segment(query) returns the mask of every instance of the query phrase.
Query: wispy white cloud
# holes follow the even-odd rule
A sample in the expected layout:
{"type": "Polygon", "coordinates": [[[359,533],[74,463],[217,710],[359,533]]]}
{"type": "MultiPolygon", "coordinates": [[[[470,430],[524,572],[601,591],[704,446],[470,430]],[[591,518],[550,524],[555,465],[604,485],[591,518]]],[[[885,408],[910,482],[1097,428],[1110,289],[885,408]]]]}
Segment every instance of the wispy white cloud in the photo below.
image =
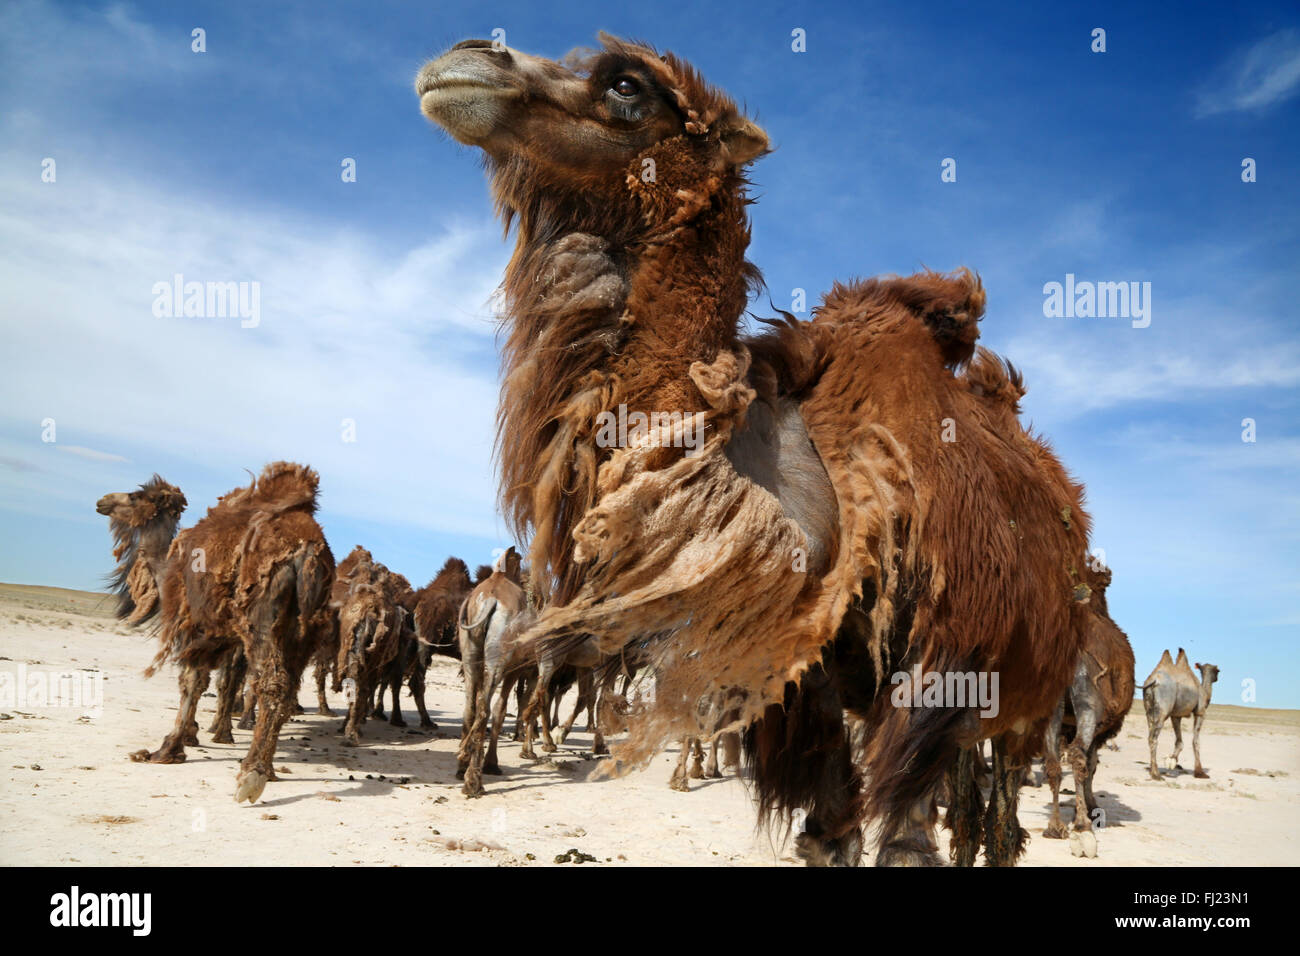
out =
{"type": "Polygon", "coordinates": [[[130,461],[126,457],[76,445],[56,445],[59,451],[95,461],[106,462],[125,462],[130,461]]]}
{"type": "Polygon", "coordinates": [[[7,430],[39,445],[39,422],[48,416],[57,422],[61,451],[101,462],[125,462],[124,456],[93,451],[92,446],[118,448],[152,472],[152,459],[179,455],[227,475],[274,458],[303,458],[321,469],[331,508],[356,517],[466,534],[492,535],[496,526],[490,456],[497,385],[490,301],[507,254],[491,225],[452,224],[420,246],[394,254],[365,231],[288,218],[281,211],[223,208],[88,168],[80,177],[43,185],[12,155],[0,158],[0,182],[8,200],[0,213],[0,241],[11,253],[0,264],[0,309],[6,316],[6,346],[0,365],[6,395],[0,418],[7,430]],[[154,316],[152,287],[179,272],[189,280],[258,282],[262,291],[261,324],[241,329],[238,318],[161,318],[154,316]],[[345,419],[355,424],[356,442],[345,441],[345,419]]]}
{"type": "Polygon", "coordinates": [[[1234,54],[1215,72],[1207,85],[1198,95],[1196,113],[1198,117],[1236,111],[1261,111],[1289,99],[1300,92],[1300,31],[1285,28],[1234,54]]]}

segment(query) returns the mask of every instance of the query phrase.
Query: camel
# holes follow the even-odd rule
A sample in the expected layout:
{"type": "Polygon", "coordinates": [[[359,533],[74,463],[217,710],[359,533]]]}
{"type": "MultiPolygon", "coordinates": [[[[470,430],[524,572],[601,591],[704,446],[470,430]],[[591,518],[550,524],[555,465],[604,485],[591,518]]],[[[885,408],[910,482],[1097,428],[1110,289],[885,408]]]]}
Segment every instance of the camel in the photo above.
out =
{"type": "Polygon", "coordinates": [[[1156,753],[1160,730],[1166,718],[1172,721],[1175,737],[1174,751],[1169,760],[1169,769],[1181,769],[1178,761],[1182,748],[1181,719],[1193,716],[1193,749],[1195,760],[1194,777],[1209,778],[1202,765],[1199,750],[1199,737],[1210,703],[1213,683],[1217,681],[1219,669],[1216,665],[1196,663],[1195,667],[1202,673],[1199,683],[1192,671],[1185,650],[1179,647],[1177,660],[1172,660],[1166,648],[1159,662],[1141,687],[1149,732],[1150,761],[1149,772],[1152,779],[1161,780],[1156,753]]]}
{"type": "Polygon", "coordinates": [[[498,558],[492,574],[474,588],[458,610],[457,625],[465,687],[465,704],[456,776],[465,780],[462,789],[467,798],[481,796],[483,792],[482,774],[501,774],[497,754],[497,745],[511,688],[519,676],[523,660],[518,652],[515,637],[519,619],[532,617],[521,581],[521,557],[512,546],[498,558]],[[488,715],[495,695],[496,699],[485,754],[484,744],[488,715]]]}
{"type": "Polygon", "coordinates": [[[400,655],[402,634],[407,622],[408,612],[401,602],[405,592],[410,592],[409,583],[375,560],[369,551],[358,544],[338,566],[333,580],[330,603],[337,613],[339,645],[335,669],[335,690],[346,680],[352,681],[347,719],[342,729],[345,746],[358,746],[361,726],[371,709],[373,690],[381,690],[380,679],[392,661],[400,655]]]}
{"type": "MultiPolygon", "coordinates": [[[[134,492],[107,494],[97,501],[96,512],[108,516],[115,544],[114,556],[119,562],[110,580],[118,596],[117,616],[132,625],[142,625],[156,619],[161,606],[161,595],[168,551],[176,533],[176,529],[187,502],[180,489],[156,475],[134,492]]],[[[208,732],[216,743],[233,743],[232,725],[246,673],[246,662],[241,648],[236,647],[219,664],[220,671],[217,683],[218,709],[208,732]]],[[[198,745],[196,725],[186,731],[184,744],[198,745]]]]}
{"type": "Polygon", "coordinates": [[[1092,790],[1100,748],[1118,734],[1131,707],[1134,695],[1134,655],[1127,637],[1109,616],[1105,594],[1113,576],[1108,568],[1088,572],[1092,592],[1085,646],[1076,664],[1074,676],[1047,729],[1044,742],[1044,771],[1052,791],[1051,817],[1043,836],[1062,840],[1070,834],[1059,816],[1059,792],[1062,774],[1060,754],[1063,727],[1066,732],[1066,758],[1074,775],[1076,797],[1073,830],[1082,836],[1084,856],[1096,855],[1093,812],[1098,805],[1092,790]]]}
{"type": "Polygon", "coordinates": [[[328,600],[335,562],[314,515],[319,478],[313,469],[285,461],[267,464],[251,484],[224,494],[199,523],[177,535],[169,549],[163,579],[159,652],[145,673],[151,677],[168,660],[180,666],[181,701],[173,729],[156,752],[134,752],[131,759],[159,763],[183,762],[186,737],[192,738],[199,698],[207,686],[210,671],[240,647],[250,666],[258,706],[253,738],[237,775],[235,801],[255,803],[274,774],[272,763],[280,730],[292,709],[304,667],[331,626],[328,600]]]}
{"type": "Polygon", "coordinates": [[[880,822],[879,864],[937,864],[935,794],[971,744],[992,738],[994,793],[985,830],[988,861],[1011,865],[1024,847],[1014,805],[1023,769],[1070,678],[1083,638],[1088,527],[1081,491],[1043,442],[1024,434],[1010,442],[989,424],[989,410],[954,373],[972,358],[986,297],[978,277],[967,270],[836,284],[807,322],[787,316],[758,337],[742,338],[739,318],[762,276],[744,257],[749,240],[746,169],[770,149],[766,133],[673,54],[602,35],[599,49],[556,63],[483,40],[464,41],[420,69],[415,85],[425,116],[484,154],[497,210],[517,236],[503,284],[505,338],[497,446],[502,508],[515,533],[529,541],[529,564],[542,609],[518,640],[562,647],[591,639],[603,655],[626,654],[655,669],[659,692],[599,774],[644,765],[666,741],[717,731],[701,724],[695,702],[721,689],[745,692],[733,730],[744,728],[761,815],[807,813],[797,848],[808,863],[858,864],[864,822],[880,822]],[[892,705],[891,673],[998,675],[1005,690],[995,711],[962,704],[915,708],[892,705]],[[870,729],[854,755],[843,718],[846,708],[870,729]]]}
{"type": "Polygon", "coordinates": [[[449,557],[433,579],[416,593],[414,617],[416,633],[422,644],[431,648],[435,653],[459,659],[460,648],[456,623],[460,607],[476,583],[480,583],[492,573],[490,567],[481,566],[478,581],[471,581],[466,564],[459,558],[449,557]]]}

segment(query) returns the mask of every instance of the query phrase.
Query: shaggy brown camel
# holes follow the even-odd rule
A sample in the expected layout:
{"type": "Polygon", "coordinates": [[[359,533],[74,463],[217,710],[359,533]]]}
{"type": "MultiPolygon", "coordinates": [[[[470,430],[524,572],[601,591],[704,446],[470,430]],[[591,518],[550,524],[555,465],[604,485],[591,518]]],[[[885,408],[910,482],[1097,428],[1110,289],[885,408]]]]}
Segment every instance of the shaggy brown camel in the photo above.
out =
{"type": "Polygon", "coordinates": [[[808,813],[798,849],[808,862],[856,864],[865,820],[881,822],[880,863],[935,863],[935,795],[959,753],[984,737],[996,741],[986,852],[991,862],[1012,864],[1024,843],[1015,819],[1015,791],[1070,676],[1083,636],[1088,521],[1076,486],[1041,441],[1008,441],[990,425],[988,408],[953,373],[972,357],[986,295],[969,271],[837,284],[808,323],[789,318],[758,339],[742,340],[739,318],[760,275],[744,258],[749,239],[745,168],[769,149],[765,133],[674,55],[602,35],[600,49],[559,64],[480,40],[465,41],[421,69],[416,84],[423,112],[459,141],[483,149],[498,211],[518,232],[503,286],[507,328],[498,436],[502,507],[519,536],[531,536],[529,563],[544,609],[522,640],[595,641],[603,654],[632,654],[653,667],[660,683],[655,705],[637,718],[611,769],[643,764],[666,741],[703,733],[695,702],[724,687],[747,692],[735,729],[757,719],[746,735],[761,812],[808,813]],[[1001,677],[998,705],[894,706],[890,673],[1001,677]],[[842,715],[847,707],[871,728],[855,761],[842,715]]]}
{"type": "MultiPolygon", "coordinates": [[[[161,606],[162,579],[170,546],[175,536],[179,518],[188,503],[179,489],[156,475],[135,492],[107,494],[97,502],[97,513],[108,516],[115,544],[114,556],[119,562],[110,580],[119,598],[117,616],[130,624],[139,625],[155,619],[161,606]]],[[[235,647],[220,663],[217,684],[218,707],[209,731],[215,743],[233,743],[232,724],[246,672],[246,662],[241,647],[235,647]]],[[[196,724],[185,733],[184,745],[198,745],[196,724]]]]}
{"type": "Polygon", "coordinates": [[[350,680],[348,717],[342,729],[345,746],[358,746],[361,726],[371,710],[373,694],[390,663],[400,655],[402,633],[406,625],[408,612],[401,602],[405,592],[410,592],[409,583],[375,560],[368,550],[358,544],[338,566],[334,576],[330,602],[338,617],[339,649],[334,673],[336,689],[350,680]]]}
{"type": "Polygon", "coordinates": [[[1166,718],[1172,721],[1175,737],[1174,751],[1169,760],[1169,769],[1181,769],[1178,761],[1182,748],[1181,719],[1193,716],[1193,748],[1195,760],[1194,777],[1209,778],[1202,765],[1199,750],[1199,737],[1210,703],[1213,683],[1217,681],[1219,668],[1212,664],[1194,664],[1202,674],[1199,683],[1193,673],[1184,649],[1179,648],[1177,660],[1172,660],[1166,648],[1156,667],[1143,684],[1142,691],[1149,732],[1150,763],[1149,770],[1152,779],[1161,780],[1156,753],[1160,730],[1166,718]]]}
{"type": "Polygon", "coordinates": [[[1096,855],[1093,812],[1098,806],[1092,790],[1100,748],[1118,734],[1135,698],[1134,656],[1128,638],[1109,616],[1106,595],[1112,576],[1108,567],[1088,572],[1088,582],[1092,589],[1086,639],[1073,679],[1045,734],[1044,771],[1052,791],[1051,815],[1044,837],[1062,839],[1070,835],[1059,815],[1059,793],[1062,775],[1060,748],[1063,740],[1075,783],[1075,813],[1072,829],[1083,836],[1082,854],[1090,857],[1096,855]]]}
{"type": "Polygon", "coordinates": [[[517,619],[530,614],[521,580],[521,557],[512,546],[500,556],[491,575],[474,588],[459,609],[457,622],[465,687],[465,703],[457,775],[464,779],[463,792],[467,797],[481,796],[483,792],[482,774],[500,774],[497,746],[510,691],[523,663],[515,637],[517,619]],[[495,694],[496,703],[485,755],[484,741],[488,717],[495,694]]]}
{"type": "Polygon", "coordinates": [[[403,610],[397,652],[385,667],[374,688],[375,700],[370,715],[378,719],[387,719],[391,726],[405,727],[406,723],[402,716],[400,706],[400,691],[403,681],[407,682],[420,716],[420,727],[427,729],[437,729],[428,715],[425,699],[425,675],[433,650],[420,643],[415,627],[416,593],[404,576],[393,572],[397,593],[397,603],[403,610]],[[387,718],[384,711],[383,698],[386,689],[391,692],[392,707],[387,718]]]}
{"type": "Polygon", "coordinates": [[[331,625],[328,603],[335,562],[314,515],[319,478],[312,469],[285,461],[268,464],[251,484],[223,495],[200,522],[177,535],[169,549],[162,592],[160,649],[146,673],[152,675],[167,660],[179,665],[182,696],[174,728],[157,751],[132,754],[132,759],[163,763],[183,762],[186,735],[196,726],[194,716],[211,669],[241,645],[252,672],[258,707],[253,739],[237,774],[236,801],[256,802],[268,781],[274,778],[272,763],[280,729],[292,710],[303,669],[331,625]]]}

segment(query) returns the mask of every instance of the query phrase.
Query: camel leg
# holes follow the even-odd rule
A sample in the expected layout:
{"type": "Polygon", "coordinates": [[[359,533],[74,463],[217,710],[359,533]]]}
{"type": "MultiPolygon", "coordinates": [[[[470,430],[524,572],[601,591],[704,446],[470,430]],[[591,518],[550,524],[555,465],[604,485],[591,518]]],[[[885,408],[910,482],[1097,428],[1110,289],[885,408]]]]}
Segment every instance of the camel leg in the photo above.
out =
{"type": "Polygon", "coordinates": [[[1179,761],[1183,745],[1182,738],[1181,725],[1182,717],[1171,717],[1171,722],[1174,730],[1175,738],[1174,750],[1170,759],[1171,769],[1182,769],[1179,761]]]}
{"type": "Polygon", "coordinates": [[[463,668],[465,681],[465,703],[462,720],[461,741],[458,751],[457,778],[464,779],[470,763],[471,745],[471,734],[474,724],[478,700],[481,693],[484,676],[483,660],[481,656],[466,657],[463,668]]]}
{"type": "Polygon", "coordinates": [[[1050,786],[1052,797],[1049,822],[1043,833],[1044,837],[1051,839],[1065,839],[1068,834],[1067,828],[1060,818],[1059,805],[1060,786],[1062,779],[1062,770],[1060,758],[1060,732],[1063,719],[1064,701],[1058,705],[1045,734],[1043,761],[1044,775],[1050,786]]]}
{"type": "Polygon", "coordinates": [[[475,700],[473,716],[465,742],[467,749],[465,756],[466,764],[462,791],[467,798],[481,797],[484,792],[482,777],[484,754],[484,733],[487,720],[488,688],[485,682],[481,682],[475,700]]]}
{"type": "MultiPolygon", "coordinates": [[[[535,726],[529,710],[531,703],[526,703],[519,707],[519,714],[517,720],[517,727],[522,733],[521,758],[538,760],[533,744],[535,726]]],[[[532,701],[539,675],[535,671],[518,681],[516,685],[516,700],[532,701]]]]}
{"type": "Polygon", "coordinates": [[[1082,702],[1076,709],[1077,730],[1068,753],[1075,785],[1075,813],[1073,827],[1076,831],[1093,829],[1091,813],[1093,806],[1090,801],[1091,785],[1088,758],[1088,752],[1092,749],[1096,728],[1096,719],[1095,710],[1090,706],[1082,702]]]}
{"type": "Polygon", "coordinates": [[[669,788],[681,792],[689,792],[688,776],[686,768],[693,738],[683,738],[678,762],[670,778],[669,788]]]}
{"type": "Polygon", "coordinates": [[[419,726],[424,729],[436,729],[437,725],[430,718],[426,707],[425,694],[425,674],[423,669],[417,666],[409,681],[409,688],[420,716],[419,726]]]}
{"type": "Polygon", "coordinates": [[[209,680],[209,670],[202,668],[184,665],[179,676],[180,700],[173,730],[167,735],[157,751],[151,753],[146,750],[137,751],[130,754],[131,761],[168,764],[185,762],[186,757],[184,749],[188,729],[192,724],[197,732],[195,715],[200,697],[206,691],[209,680]]]}
{"type": "Polygon", "coordinates": [[[1087,772],[1085,792],[1085,797],[1091,819],[1093,810],[1098,806],[1093,793],[1093,785],[1099,760],[1098,745],[1094,742],[1089,749],[1087,765],[1087,772]]]}
{"type": "Polygon", "coordinates": [[[297,693],[298,680],[285,666],[282,649],[274,644],[274,639],[262,638],[263,652],[257,667],[256,692],[260,704],[252,742],[248,752],[241,764],[237,780],[235,799],[237,803],[247,800],[251,804],[256,803],[268,781],[274,779],[273,761],[281,728],[292,712],[297,693]]]}
{"type": "Polygon", "coordinates": [[[993,786],[985,818],[985,852],[987,864],[991,866],[1013,866],[1023,851],[1029,834],[1019,826],[1017,814],[1018,793],[1024,774],[1024,767],[1014,765],[1005,752],[1005,745],[1000,738],[994,740],[992,774],[993,786]]]}
{"type": "Polygon", "coordinates": [[[398,727],[405,727],[406,723],[401,713],[399,701],[402,675],[399,656],[397,667],[391,670],[388,675],[388,685],[391,692],[392,706],[389,718],[390,725],[398,727]]]}
{"type": "Polygon", "coordinates": [[[690,771],[690,777],[693,779],[704,779],[704,757],[702,744],[699,737],[695,737],[691,739],[691,748],[693,751],[694,757],[690,771]]]}
{"type": "Polygon", "coordinates": [[[357,674],[353,678],[356,684],[355,693],[349,704],[347,719],[343,728],[343,746],[354,747],[359,746],[359,725],[365,721],[367,713],[370,709],[372,696],[366,680],[367,676],[364,669],[359,669],[357,674]]]}
{"type": "Polygon", "coordinates": [[[237,726],[242,730],[250,730],[254,728],[256,719],[256,708],[255,675],[250,671],[246,678],[243,693],[243,710],[237,726]]]}
{"type": "Polygon", "coordinates": [[[233,743],[233,712],[245,679],[247,669],[246,658],[240,649],[228,657],[221,670],[217,683],[218,709],[209,730],[214,743],[233,743]]]}
{"type": "Polygon", "coordinates": [[[334,716],[329,706],[326,694],[326,680],[328,673],[328,667],[318,660],[315,666],[315,678],[318,703],[318,714],[325,716],[334,716]]]}
{"type": "Polygon", "coordinates": [[[711,742],[709,755],[704,770],[704,776],[709,779],[717,779],[723,777],[719,769],[719,750],[721,742],[719,737],[715,736],[711,742]]]}
{"type": "Polygon", "coordinates": [[[945,824],[952,834],[950,845],[950,856],[955,866],[972,867],[979,853],[982,832],[981,823],[984,811],[983,798],[979,787],[977,761],[978,749],[977,745],[961,749],[950,767],[947,775],[949,794],[949,804],[946,815],[945,824]]]}
{"type": "Polygon", "coordinates": [[[588,730],[591,731],[591,725],[594,721],[594,705],[591,701],[594,697],[593,684],[593,677],[590,670],[585,668],[578,674],[578,691],[572,712],[569,717],[559,729],[555,737],[557,745],[563,745],[569,733],[579,714],[585,706],[588,711],[588,730]]]}
{"type": "Polygon", "coordinates": [[[1158,740],[1163,719],[1148,712],[1148,737],[1150,756],[1149,773],[1152,779],[1159,781],[1163,779],[1158,766],[1157,752],[1158,740]]]}
{"type": "Polygon", "coordinates": [[[499,735],[504,723],[509,696],[516,678],[508,677],[501,679],[495,676],[488,684],[487,698],[490,704],[494,700],[487,752],[483,765],[483,772],[487,774],[500,775],[502,772],[499,765],[497,748],[499,735]]]}
{"type": "Polygon", "coordinates": [[[516,697],[516,720],[513,738],[515,742],[525,741],[526,737],[523,726],[523,716],[528,698],[525,692],[526,681],[521,680],[516,683],[515,691],[516,697]]]}
{"type": "Polygon", "coordinates": [[[1204,770],[1201,761],[1199,750],[1199,736],[1205,717],[1205,711],[1203,710],[1195,714],[1193,722],[1193,748],[1195,760],[1195,765],[1194,776],[1197,778],[1208,778],[1209,774],[1204,770]]]}

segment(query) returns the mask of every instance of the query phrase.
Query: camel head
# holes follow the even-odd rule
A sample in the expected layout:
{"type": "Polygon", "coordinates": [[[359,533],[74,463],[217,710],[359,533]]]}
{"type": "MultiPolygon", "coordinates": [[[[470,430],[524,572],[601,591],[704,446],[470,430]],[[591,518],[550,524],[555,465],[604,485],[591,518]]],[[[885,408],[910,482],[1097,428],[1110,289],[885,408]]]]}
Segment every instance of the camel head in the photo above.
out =
{"type": "Polygon", "coordinates": [[[114,542],[113,556],[119,563],[109,578],[110,588],[118,594],[117,616],[133,624],[140,623],[152,617],[160,606],[161,580],[166,555],[187,502],[180,489],[156,475],[134,492],[108,494],[99,499],[96,506],[97,512],[110,518],[110,528],[114,542]]]}
{"type": "Polygon", "coordinates": [[[503,553],[496,558],[493,567],[494,572],[500,572],[507,578],[517,584],[521,583],[521,569],[522,559],[515,547],[511,546],[503,553]]]}
{"type": "Polygon", "coordinates": [[[1194,665],[1201,673],[1202,682],[1212,684],[1218,680],[1219,669],[1216,665],[1197,663],[1194,665]]]}
{"type": "Polygon", "coordinates": [[[769,150],[766,133],[744,116],[729,97],[705,83],[693,68],[670,53],[600,34],[600,49],[570,53],[561,64],[483,40],[465,40],[419,70],[415,85],[423,113],[459,142],[482,149],[487,158],[498,208],[508,223],[517,217],[523,233],[537,236],[561,224],[608,237],[632,224],[649,227],[682,221],[682,189],[701,207],[718,191],[743,189],[740,169],[769,150]]]}
{"type": "Polygon", "coordinates": [[[110,517],[111,523],[134,529],[142,528],[154,520],[171,520],[174,524],[188,503],[178,487],[170,484],[155,474],[152,479],[133,492],[107,494],[98,500],[96,507],[97,513],[110,517]]]}

